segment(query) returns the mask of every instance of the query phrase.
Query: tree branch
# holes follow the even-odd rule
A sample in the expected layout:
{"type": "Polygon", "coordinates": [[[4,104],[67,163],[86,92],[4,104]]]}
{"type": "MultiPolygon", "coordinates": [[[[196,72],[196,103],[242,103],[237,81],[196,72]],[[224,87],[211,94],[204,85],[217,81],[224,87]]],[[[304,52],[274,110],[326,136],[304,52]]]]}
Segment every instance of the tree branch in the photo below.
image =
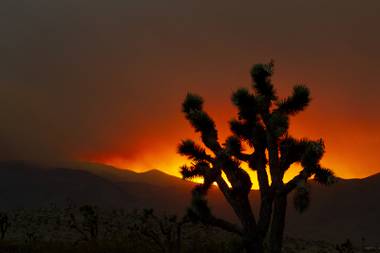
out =
{"type": "MultiPolygon", "coordinates": [[[[258,163],[257,170],[257,176],[259,184],[260,190],[260,195],[261,197],[259,214],[258,223],[258,228],[261,234],[261,235],[266,236],[265,235],[268,230],[272,213],[273,194],[269,185],[269,181],[268,176],[266,169],[266,164],[264,159],[262,161],[258,163]]],[[[263,155],[265,160],[265,158],[265,153],[261,155],[263,155]]]]}
{"type": "Polygon", "coordinates": [[[250,154],[246,154],[241,152],[241,154],[240,152],[237,156],[238,159],[245,162],[249,162],[251,156],[250,154]]]}
{"type": "Polygon", "coordinates": [[[229,203],[233,202],[233,201],[231,194],[230,189],[228,185],[224,179],[220,176],[219,176],[216,181],[218,186],[229,203]]]}
{"type": "Polygon", "coordinates": [[[311,175],[311,173],[306,171],[304,168],[301,172],[287,183],[285,184],[283,190],[282,188],[282,193],[288,194],[289,193],[298,186],[299,183],[307,180],[311,175]]]}
{"type": "Polygon", "coordinates": [[[230,232],[235,233],[239,235],[243,235],[243,230],[237,225],[229,222],[222,219],[217,218],[213,216],[212,216],[208,222],[209,224],[220,228],[230,232]]]}

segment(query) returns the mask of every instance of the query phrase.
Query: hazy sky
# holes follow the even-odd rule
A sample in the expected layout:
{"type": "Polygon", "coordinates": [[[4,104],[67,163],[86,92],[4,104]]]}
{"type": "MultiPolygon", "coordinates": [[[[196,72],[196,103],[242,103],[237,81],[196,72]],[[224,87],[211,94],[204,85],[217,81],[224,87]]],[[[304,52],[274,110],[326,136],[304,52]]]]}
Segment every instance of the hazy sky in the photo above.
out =
{"type": "Polygon", "coordinates": [[[324,138],[328,149],[323,164],[335,170],[340,177],[363,177],[380,171],[380,32],[380,1],[334,1],[330,0],[302,1],[260,1],[198,0],[194,1],[122,0],[1,0],[0,5],[0,159],[22,159],[43,161],[80,159],[110,163],[138,171],[156,168],[175,174],[183,160],[175,152],[177,144],[181,139],[196,136],[180,112],[180,105],[187,91],[197,92],[205,97],[207,109],[214,117],[223,138],[228,134],[228,122],[236,113],[230,102],[230,94],[236,88],[250,86],[249,70],[252,64],[274,59],[276,63],[275,82],[281,95],[287,95],[295,83],[305,83],[311,88],[313,100],[307,111],[292,120],[291,133],[299,137],[324,138]]]}

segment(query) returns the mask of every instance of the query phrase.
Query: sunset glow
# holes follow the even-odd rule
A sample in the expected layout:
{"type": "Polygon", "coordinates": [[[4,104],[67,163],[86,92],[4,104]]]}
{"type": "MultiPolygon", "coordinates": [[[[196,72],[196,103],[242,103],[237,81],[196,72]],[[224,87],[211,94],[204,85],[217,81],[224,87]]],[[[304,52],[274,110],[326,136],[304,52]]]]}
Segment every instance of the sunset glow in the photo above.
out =
{"type": "MultiPolygon", "coordinates": [[[[135,171],[145,171],[155,168],[178,177],[178,167],[187,161],[176,153],[176,147],[182,139],[199,139],[181,113],[181,104],[187,92],[197,93],[205,99],[205,109],[216,122],[221,144],[229,134],[228,121],[237,114],[230,101],[231,93],[239,87],[250,87],[249,70],[253,64],[275,59],[274,82],[280,97],[289,96],[293,84],[304,83],[310,88],[312,100],[307,110],[291,119],[290,133],[297,137],[325,140],[326,148],[323,165],[334,170],[337,175],[345,178],[365,177],[379,172],[380,120],[380,76],[377,71],[380,64],[380,34],[375,32],[380,21],[378,2],[362,5],[354,1],[342,4],[329,1],[272,3],[264,1],[256,3],[247,1],[232,8],[228,1],[220,2],[217,13],[210,2],[201,7],[189,1],[185,7],[179,4],[156,6],[151,9],[142,4],[134,5],[126,1],[108,3],[98,2],[94,8],[87,8],[84,2],[73,1],[67,5],[53,1],[38,1],[35,8],[25,6],[23,13],[14,5],[10,10],[9,21],[1,23],[3,33],[0,83],[2,107],[0,114],[2,122],[1,127],[0,160],[86,160],[110,164],[135,171]],[[254,16],[252,10],[272,10],[255,12],[254,16]],[[271,18],[263,17],[270,14],[271,18]]],[[[289,172],[288,179],[295,172],[289,172]]]]}
{"type": "MultiPolygon", "coordinates": [[[[132,170],[138,172],[144,172],[153,169],[158,169],[166,173],[177,177],[181,177],[179,171],[180,165],[192,163],[176,153],[176,147],[181,138],[167,141],[172,143],[171,148],[164,144],[161,148],[153,144],[145,146],[154,150],[144,149],[139,153],[138,158],[129,160],[122,157],[111,156],[85,157],[85,159],[95,162],[111,165],[119,168],[132,170]]],[[[323,165],[334,170],[339,177],[348,178],[359,178],[366,177],[377,172],[376,168],[373,170],[361,168],[357,157],[357,155],[364,155],[365,151],[361,154],[357,151],[356,147],[351,148],[351,155],[342,157],[339,152],[345,148],[340,142],[336,146],[330,139],[335,139],[340,136],[334,136],[334,132],[330,135],[325,135],[325,130],[322,128],[318,128],[318,122],[312,123],[304,121],[298,123],[295,119],[291,129],[291,133],[299,138],[306,136],[310,138],[319,139],[321,136],[325,140],[327,152],[322,161],[323,165]],[[300,127],[301,123],[308,125],[314,125],[314,127],[305,130],[300,127]]],[[[285,173],[284,181],[286,182],[299,173],[300,169],[299,165],[295,164],[285,173]]],[[[256,173],[252,171],[243,162],[242,166],[251,176],[254,190],[258,188],[256,173]]],[[[230,133],[227,127],[227,119],[232,117],[224,116],[225,126],[220,128],[224,132],[219,132],[220,140],[225,139],[230,133]]],[[[197,134],[189,127],[182,135],[191,137],[201,143],[197,134]]],[[[196,179],[195,182],[202,182],[202,179],[196,179]]],[[[220,122],[224,119],[218,119],[217,122],[220,122]]],[[[225,111],[230,111],[228,107],[225,111]]],[[[230,110],[233,116],[233,110],[230,110]]],[[[186,123],[185,119],[181,120],[186,123]]],[[[374,162],[378,159],[375,157],[374,162]]],[[[307,110],[304,114],[308,114],[307,110]]]]}

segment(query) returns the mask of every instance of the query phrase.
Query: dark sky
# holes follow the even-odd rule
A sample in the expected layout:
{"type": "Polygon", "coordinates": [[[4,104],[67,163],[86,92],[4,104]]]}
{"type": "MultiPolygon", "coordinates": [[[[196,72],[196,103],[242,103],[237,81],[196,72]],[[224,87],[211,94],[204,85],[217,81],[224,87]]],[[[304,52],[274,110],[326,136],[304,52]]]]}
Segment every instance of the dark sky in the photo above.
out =
{"type": "Polygon", "coordinates": [[[0,119],[0,159],[22,159],[43,161],[80,159],[111,163],[139,171],[157,167],[170,173],[175,173],[182,160],[175,153],[177,143],[183,138],[195,136],[180,112],[180,104],[187,91],[199,92],[205,98],[208,111],[214,116],[223,138],[228,134],[227,121],[234,116],[235,111],[230,102],[230,94],[236,88],[250,85],[249,70],[252,64],[274,59],[276,63],[275,81],[281,95],[287,95],[295,83],[305,83],[311,88],[313,100],[309,109],[292,121],[291,133],[297,136],[323,137],[326,141],[327,153],[323,163],[345,177],[362,177],[380,171],[379,147],[380,143],[380,32],[380,0],[358,1],[354,0],[338,1],[325,0],[311,1],[212,1],[102,0],[1,0],[0,5],[0,119]]]}

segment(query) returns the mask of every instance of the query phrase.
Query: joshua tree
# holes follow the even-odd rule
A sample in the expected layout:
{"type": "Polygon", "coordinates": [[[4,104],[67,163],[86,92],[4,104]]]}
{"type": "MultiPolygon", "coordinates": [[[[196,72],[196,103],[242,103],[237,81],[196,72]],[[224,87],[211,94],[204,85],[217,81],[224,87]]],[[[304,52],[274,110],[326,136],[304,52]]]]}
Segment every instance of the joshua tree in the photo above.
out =
{"type": "Polygon", "coordinates": [[[292,95],[284,99],[279,99],[271,81],[274,65],[272,61],[268,64],[256,64],[251,71],[253,92],[243,88],[233,92],[232,101],[238,110],[238,119],[232,119],[229,123],[233,135],[227,138],[222,145],[218,140],[218,135],[214,121],[204,110],[202,97],[194,94],[188,94],[182,105],[182,110],[187,119],[196,131],[200,133],[202,142],[207,149],[191,140],[183,140],[178,147],[178,152],[192,160],[191,166],[185,165],[181,167],[181,173],[184,179],[191,179],[195,177],[202,177],[204,182],[196,186],[192,193],[193,199],[188,214],[204,223],[216,226],[237,234],[241,236],[247,252],[264,252],[264,245],[268,246],[269,252],[276,253],[281,252],[287,204],[287,196],[294,190],[294,203],[297,210],[302,212],[307,208],[309,200],[309,193],[307,183],[308,179],[312,178],[319,183],[328,185],[334,182],[334,175],[332,171],[321,166],[320,161],[324,153],[324,144],[322,140],[296,139],[288,135],[289,118],[304,110],[308,105],[310,101],[309,89],[303,85],[294,86],[292,95]],[[239,225],[215,217],[209,208],[206,199],[207,191],[215,182],[240,221],[239,225]],[[249,198],[252,186],[252,180],[257,180],[261,197],[258,217],[254,215],[249,198]],[[293,163],[299,163],[302,168],[296,176],[285,184],[283,180],[285,173],[293,163]],[[246,163],[250,169],[257,173],[257,178],[251,178],[246,170],[242,168],[241,163],[246,163]],[[243,143],[247,144],[248,150],[243,150],[243,143]]]}

